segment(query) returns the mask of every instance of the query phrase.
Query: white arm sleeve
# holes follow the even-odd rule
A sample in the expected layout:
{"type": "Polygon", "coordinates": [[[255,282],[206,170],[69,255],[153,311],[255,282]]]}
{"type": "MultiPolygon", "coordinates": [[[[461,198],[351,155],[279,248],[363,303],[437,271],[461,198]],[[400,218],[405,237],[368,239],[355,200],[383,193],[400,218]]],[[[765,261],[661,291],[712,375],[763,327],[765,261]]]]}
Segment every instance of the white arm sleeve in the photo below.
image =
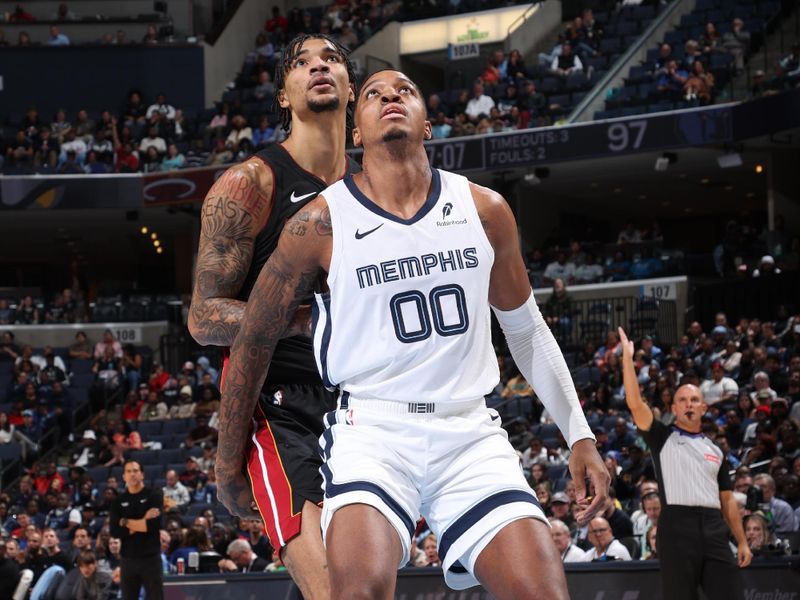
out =
{"type": "Polygon", "coordinates": [[[492,307],[505,335],[512,357],[522,374],[532,387],[562,432],[570,448],[581,439],[595,439],[588,424],[578,399],[574,384],[565,360],[552,333],[546,324],[532,293],[527,301],[515,310],[505,311],[492,307]]]}

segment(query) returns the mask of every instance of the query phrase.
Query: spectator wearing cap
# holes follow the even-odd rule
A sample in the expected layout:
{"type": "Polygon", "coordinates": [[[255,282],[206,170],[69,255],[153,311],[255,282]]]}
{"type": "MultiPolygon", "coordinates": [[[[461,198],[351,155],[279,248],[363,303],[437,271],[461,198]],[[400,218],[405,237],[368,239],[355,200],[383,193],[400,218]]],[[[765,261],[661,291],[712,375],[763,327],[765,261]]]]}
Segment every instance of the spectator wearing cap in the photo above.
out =
{"type": "Polygon", "coordinates": [[[95,538],[99,535],[105,524],[105,518],[98,515],[97,507],[91,500],[81,505],[82,522],[81,525],[86,528],[89,533],[90,537],[95,538]]]}
{"type": "Polygon", "coordinates": [[[552,517],[549,519],[551,526],[551,534],[553,541],[561,556],[561,560],[565,563],[574,562],[582,562],[585,552],[572,543],[569,527],[560,519],[552,517]]]}
{"type": "Polygon", "coordinates": [[[86,468],[95,466],[97,459],[97,440],[95,432],[88,428],[83,434],[82,439],[82,446],[72,454],[71,461],[71,466],[76,467],[82,467],[86,468]]]}
{"type": "Polygon", "coordinates": [[[139,414],[138,421],[161,421],[169,418],[167,405],[163,400],[162,395],[156,392],[151,390],[148,395],[147,401],[139,414]]]}
{"type": "Polygon", "coordinates": [[[182,366],[179,375],[184,377],[187,379],[187,383],[193,388],[199,384],[199,379],[197,373],[195,369],[195,364],[191,361],[185,361],[182,366]]]}
{"type": "Polygon", "coordinates": [[[759,473],[753,480],[754,485],[758,487],[762,492],[764,503],[769,505],[769,513],[771,516],[770,529],[775,533],[779,535],[798,531],[798,524],[791,506],[785,501],[776,496],[776,486],[774,478],[766,473],[759,473]]]}
{"type": "Polygon", "coordinates": [[[564,491],[553,493],[550,503],[550,509],[554,518],[559,520],[567,525],[568,529],[571,529],[575,524],[575,523],[570,510],[571,501],[569,497],[564,491]]]}
{"type": "Polygon", "coordinates": [[[765,255],[761,257],[758,267],[753,270],[752,275],[754,277],[767,277],[780,274],[782,270],[775,265],[775,259],[770,255],[765,255]]]}
{"type": "Polygon", "coordinates": [[[26,409],[22,411],[23,422],[15,428],[15,438],[23,442],[24,449],[34,454],[38,454],[38,445],[42,437],[43,433],[42,421],[36,421],[34,410],[30,409],[26,409]]]}
{"type": "Polygon", "coordinates": [[[738,396],[739,388],[735,381],[729,377],[726,377],[724,368],[721,362],[718,361],[711,364],[711,379],[706,380],[701,384],[700,389],[704,396],[708,405],[713,405],[719,403],[725,403],[735,401],[738,396]]]}
{"type": "Polygon", "coordinates": [[[615,560],[631,560],[630,552],[615,538],[611,527],[608,521],[602,517],[598,517],[589,522],[588,533],[588,538],[593,547],[585,552],[582,558],[582,562],[604,561],[615,560]]]}
{"type": "Polygon", "coordinates": [[[170,407],[168,415],[168,418],[173,419],[185,419],[192,418],[195,414],[196,403],[192,400],[192,389],[190,385],[184,385],[180,390],[177,403],[170,407]]]}

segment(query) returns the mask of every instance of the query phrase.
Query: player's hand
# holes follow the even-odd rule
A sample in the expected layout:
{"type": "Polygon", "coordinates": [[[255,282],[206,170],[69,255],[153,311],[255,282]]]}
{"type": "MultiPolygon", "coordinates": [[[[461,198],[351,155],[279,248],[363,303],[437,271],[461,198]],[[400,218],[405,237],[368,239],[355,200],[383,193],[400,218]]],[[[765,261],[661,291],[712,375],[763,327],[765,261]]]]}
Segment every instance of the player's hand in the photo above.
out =
{"type": "Polygon", "coordinates": [[[749,547],[745,540],[738,545],[737,556],[737,562],[739,567],[742,568],[747,567],[751,563],[752,557],[752,552],[749,547]]]}
{"type": "Polygon", "coordinates": [[[576,501],[580,509],[574,514],[580,526],[584,526],[597,514],[605,508],[608,498],[608,491],[611,479],[608,471],[596,448],[595,443],[592,439],[587,438],[578,441],[573,445],[569,463],[569,468],[576,485],[576,501]],[[589,479],[594,490],[594,497],[588,498],[585,480],[589,479]]]}
{"type": "Polygon", "coordinates": [[[154,507],[149,509],[148,510],[144,515],[145,520],[149,520],[154,519],[159,517],[161,513],[159,509],[154,507]]]}
{"type": "Polygon", "coordinates": [[[284,337],[302,336],[311,337],[312,333],[312,313],[310,305],[300,305],[297,309],[293,317],[284,334],[284,337]]]}
{"type": "Polygon", "coordinates": [[[217,484],[217,498],[228,510],[231,514],[240,518],[260,518],[253,499],[249,483],[241,471],[234,469],[226,469],[217,464],[215,468],[217,484]]]}
{"type": "Polygon", "coordinates": [[[634,352],[634,343],[628,339],[627,335],[622,327],[618,327],[618,332],[620,339],[620,343],[622,348],[623,358],[626,360],[633,360],[634,352]]]}

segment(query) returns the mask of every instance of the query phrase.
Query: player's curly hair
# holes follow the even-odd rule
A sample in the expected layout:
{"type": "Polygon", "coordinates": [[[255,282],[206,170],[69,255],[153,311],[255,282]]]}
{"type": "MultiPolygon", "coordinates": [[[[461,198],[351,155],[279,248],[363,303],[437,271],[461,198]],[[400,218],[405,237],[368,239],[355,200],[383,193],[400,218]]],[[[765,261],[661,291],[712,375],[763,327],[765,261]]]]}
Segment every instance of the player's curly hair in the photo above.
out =
{"type": "MultiPolygon", "coordinates": [[[[273,110],[280,115],[282,128],[286,131],[290,129],[292,117],[290,109],[281,107],[279,101],[279,92],[284,88],[286,76],[291,69],[292,65],[305,42],[312,39],[321,39],[331,44],[339,54],[344,62],[348,74],[349,82],[354,88],[357,84],[355,70],[349,58],[349,50],[328,35],[320,33],[300,34],[294,37],[287,45],[283,52],[280,62],[276,64],[275,70],[274,81],[276,91],[273,102],[273,110]]],[[[347,111],[347,126],[348,130],[352,128],[354,102],[348,102],[347,111]]]]}

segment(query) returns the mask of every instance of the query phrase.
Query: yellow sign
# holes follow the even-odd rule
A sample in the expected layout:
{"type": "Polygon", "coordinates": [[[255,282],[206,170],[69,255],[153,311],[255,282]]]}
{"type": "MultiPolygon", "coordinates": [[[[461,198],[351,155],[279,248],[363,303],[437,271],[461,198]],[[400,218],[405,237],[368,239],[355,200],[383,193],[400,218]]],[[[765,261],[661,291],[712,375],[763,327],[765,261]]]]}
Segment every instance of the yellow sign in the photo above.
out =
{"type": "MultiPolygon", "coordinates": [[[[447,49],[452,44],[478,43],[483,44],[501,42],[517,27],[524,21],[519,18],[532,6],[528,4],[474,13],[462,16],[447,17],[403,23],[400,32],[400,55],[413,54],[447,49]]],[[[540,6],[535,6],[532,11],[536,12],[540,6]]]]}

